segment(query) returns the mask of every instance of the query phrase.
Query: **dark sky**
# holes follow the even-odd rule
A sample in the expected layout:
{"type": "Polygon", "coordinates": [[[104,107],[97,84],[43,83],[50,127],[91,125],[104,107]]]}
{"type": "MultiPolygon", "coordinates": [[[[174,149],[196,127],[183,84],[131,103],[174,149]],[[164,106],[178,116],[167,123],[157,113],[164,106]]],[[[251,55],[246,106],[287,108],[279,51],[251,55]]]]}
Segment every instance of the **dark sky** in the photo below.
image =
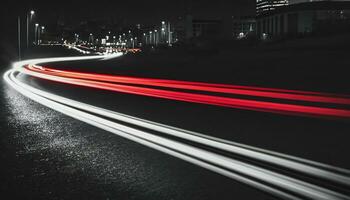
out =
{"type": "Polygon", "coordinates": [[[254,14],[255,8],[255,0],[163,0],[115,0],[111,1],[101,0],[44,0],[25,0],[21,1],[17,0],[0,0],[0,24],[1,28],[0,47],[0,59],[13,57],[16,53],[17,37],[17,17],[21,16],[23,27],[25,23],[25,15],[33,8],[36,12],[36,21],[43,25],[53,23],[60,17],[64,17],[65,21],[73,23],[88,19],[110,19],[121,20],[130,25],[138,23],[145,24],[153,24],[158,23],[162,20],[174,19],[185,14],[190,7],[193,14],[202,18],[220,18],[224,16],[254,14]]]}
{"type": "Polygon", "coordinates": [[[172,0],[115,0],[111,1],[101,0],[97,0],[93,1],[89,0],[76,0],[64,1],[66,0],[54,1],[51,0],[41,1],[36,0],[18,1],[1,0],[1,6],[6,12],[12,9],[11,14],[15,13],[19,11],[22,13],[32,8],[37,11],[37,16],[41,21],[54,19],[58,16],[64,16],[66,20],[74,21],[78,21],[90,18],[106,18],[123,19],[130,23],[150,23],[164,19],[174,18],[178,16],[183,16],[186,11],[190,8],[195,15],[213,17],[225,15],[234,15],[242,13],[243,14],[251,12],[254,13],[254,8],[255,0],[172,0]]]}

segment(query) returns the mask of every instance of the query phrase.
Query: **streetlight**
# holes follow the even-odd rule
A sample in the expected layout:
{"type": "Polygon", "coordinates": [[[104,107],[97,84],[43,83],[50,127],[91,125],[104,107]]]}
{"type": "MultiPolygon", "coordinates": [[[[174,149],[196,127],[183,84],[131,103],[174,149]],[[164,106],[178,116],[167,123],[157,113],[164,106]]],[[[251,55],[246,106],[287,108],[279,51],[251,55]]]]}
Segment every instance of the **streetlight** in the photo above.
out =
{"type": "Polygon", "coordinates": [[[92,33],[90,33],[89,36],[89,43],[93,44],[94,42],[94,38],[92,33]]]}
{"type": "Polygon", "coordinates": [[[150,33],[150,44],[154,43],[152,41],[152,31],[148,32],[150,33]]]}
{"type": "Polygon", "coordinates": [[[38,40],[38,44],[42,43],[41,42],[41,34],[43,34],[45,27],[43,26],[41,26],[40,30],[39,28],[38,40]]]}
{"type": "Polygon", "coordinates": [[[134,50],[134,39],[132,38],[131,37],[132,47],[134,50]]]}
{"type": "Polygon", "coordinates": [[[157,42],[158,39],[157,34],[158,36],[158,31],[157,30],[153,31],[155,32],[154,37],[155,44],[157,47],[158,41],[157,42]]]}
{"type": "Polygon", "coordinates": [[[37,22],[35,25],[35,43],[37,46],[38,42],[38,38],[37,40],[38,36],[38,29],[39,25],[37,22]]]}
{"type": "Polygon", "coordinates": [[[29,46],[29,21],[31,21],[33,16],[35,13],[34,9],[33,11],[32,9],[28,14],[27,12],[26,19],[26,23],[27,27],[25,28],[27,28],[26,35],[27,49],[29,46]]]}
{"type": "Polygon", "coordinates": [[[147,46],[148,43],[148,39],[145,32],[144,34],[143,32],[144,41],[147,46]]]}

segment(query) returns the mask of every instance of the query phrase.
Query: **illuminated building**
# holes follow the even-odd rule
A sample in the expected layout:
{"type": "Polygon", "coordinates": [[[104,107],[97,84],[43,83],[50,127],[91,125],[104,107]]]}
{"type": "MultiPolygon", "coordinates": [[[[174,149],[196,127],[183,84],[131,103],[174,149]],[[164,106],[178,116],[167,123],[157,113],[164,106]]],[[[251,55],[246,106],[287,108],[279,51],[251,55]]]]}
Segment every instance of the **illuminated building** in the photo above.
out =
{"type": "Polygon", "coordinates": [[[261,39],[297,36],[307,35],[313,33],[322,34],[336,32],[349,31],[350,19],[350,1],[314,1],[316,2],[297,3],[281,7],[272,11],[260,14],[257,18],[257,34],[261,39]]]}
{"type": "Polygon", "coordinates": [[[279,7],[288,5],[288,0],[256,0],[256,11],[257,15],[259,15],[275,9],[279,7]]]}

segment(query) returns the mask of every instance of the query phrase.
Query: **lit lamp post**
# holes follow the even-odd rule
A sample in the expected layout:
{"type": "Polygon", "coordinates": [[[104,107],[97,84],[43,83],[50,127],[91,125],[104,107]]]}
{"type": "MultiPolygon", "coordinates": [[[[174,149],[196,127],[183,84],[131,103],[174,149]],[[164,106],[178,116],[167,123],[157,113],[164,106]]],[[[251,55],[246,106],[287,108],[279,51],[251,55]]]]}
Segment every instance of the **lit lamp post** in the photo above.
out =
{"type": "Polygon", "coordinates": [[[146,46],[147,44],[147,38],[145,33],[143,33],[143,41],[146,46]]]}
{"type": "Polygon", "coordinates": [[[92,45],[94,42],[94,38],[92,33],[90,33],[89,36],[89,43],[92,45]]]}
{"type": "Polygon", "coordinates": [[[40,26],[42,27],[40,28],[38,34],[39,32],[38,37],[38,44],[41,44],[41,40],[42,42],[41,38],[42,36],[41,35],[43,34],[45,27],[44,26],[40,26]]]}
{"type": "Polygon", "coordinates": [[[158,31],[157,30],[153,31],[155,32],[154,35],[155,46],[159,45],[158,44],[158,39],[157,34],[158,36],[158,31]]]}
{"type": "Polygon", "coordinates": [[[135,39],[131,38],[132,45],[132,49],[134,49],[134,40],[135,39]]]}
{"type": "Polygon", "coordinates": [[[129,29],[127,39],[130,40],[133,38],[132,31],[130,30],[129,29]]]}
{"type": "Polygon", "coordinates": [[[168,28],[167,32],[168,30],[168,45],[171,46],[172,44],[172,35],[170,21],[168,24],[167,30],[168,28]]]}
{"type": "Polygon", "coordinates": [[[148,32],[150,33],[150,42],[151,46],[153,43],[152,36],[153,38],[152,34],[152,31],[148,32]]]}
{"type": "Polygon", "coordinates": [[[161,42],[164,43],[165,37],[165,30],[164,26],[161,30],[161,42]]]}
{"type": "Polygon", "coordinates": [[[32,10],[28,13],[27,12],[26,21],[26,27],[27,25],[26,29],[27,28],[26,33],[26,37],[27,49],[29,46],[29,24],[32,19],[34,14],[36,13],[34,12],[36,11],[32,10]]]}
{"type": "Polygon", "coordinates": [[[45,27],[43,25],[41,28],[41,32],[42,36],[43,36],[45,29],[45,27]]]}
{"type": "Polygon", "coordinates": [[[39,24],[36,23],[35,26],[35,45],[39,44],[38,43],[38,30],[39,24]]]}
{"type": "Polygon", "coordinates": [[[162,21],[161,24],[161,43],[165,43],[166,33],[165,32],[166,28],[166,24],[165,21],[162,21]]]}

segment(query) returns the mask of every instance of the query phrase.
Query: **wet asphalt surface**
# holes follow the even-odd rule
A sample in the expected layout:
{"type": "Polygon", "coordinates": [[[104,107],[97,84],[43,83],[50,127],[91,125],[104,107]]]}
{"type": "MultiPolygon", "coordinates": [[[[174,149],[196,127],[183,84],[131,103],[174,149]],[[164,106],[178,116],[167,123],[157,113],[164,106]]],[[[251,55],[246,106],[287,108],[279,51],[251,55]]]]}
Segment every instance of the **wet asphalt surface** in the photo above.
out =
{"type": "MultiPolygon", "coordinates": [[[[229,179],[192,165],[85,124],[44,107],[22,96],[5,84],[2,84],[1,97],[1,156],[2,162],[0,174],[2,196],[10,194],[10,199],[275,199],[270,196],[229,179]]],[[[350,159],[347,155],[350,129],[348,121],[289,116],[231,109],[129,95],[65,85],[21,76],[22,80],[36,87],[77,100],[113,110],[126,114],[226,139],[318,161],[325,163],[350,169],[350,159]]],[[[149,67],[141,69],[137,62],[126,68],[129,57],[109,61],[66,63],[50,64],[50,67],[74,69],[116,74],[150,76],[149,67]]],[[[180,70],[174,70],[167,78],[173,77],[184,80],[188,77],[180,70]]],[[[215,79],[203,72],[197,79],[209,81],[215,79]]],[[[154,76],[166,77],[166,73],[158,68],[154,76]]],[[[233,78],[221,76],[222,82],[228,82],[233,78]]],[[[336,81],[331,90],[341,90],[336,81]]],[[[298,84],[294,88],[302,87],[302,83],[298,84]]],[[[196,70],[188,74],[194,75],[196,70]]]]}
{"type": "Polygon", "coordinates": [[[1,173],[1,189],[2,195],[9,195],[10,199],[210,199],[223,198],[230,199],[234,196],[245,196],[260,197],[264,199],[270,199],[252,189],[242,186],[230,180],[189,164],[121,138],[55,112],[27,99],[5,85],[3,97],[5,108],[2,108],[7,116],[2,124],[8,124],[3,127],[1,144],[3,161],[1,173]]]}

